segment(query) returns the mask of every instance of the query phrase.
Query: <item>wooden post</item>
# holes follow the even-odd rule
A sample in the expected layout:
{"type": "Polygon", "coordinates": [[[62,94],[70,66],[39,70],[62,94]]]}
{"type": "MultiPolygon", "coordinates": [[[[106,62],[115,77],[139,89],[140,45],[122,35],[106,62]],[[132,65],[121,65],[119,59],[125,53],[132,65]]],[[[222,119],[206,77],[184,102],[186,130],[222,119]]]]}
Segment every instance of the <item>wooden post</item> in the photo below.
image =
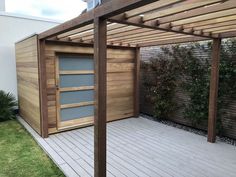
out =
{"type": "Polygon", "coordinates": [[[106,119],[107,121],[106,114],[106,109],[107,103],[106,105],[107,87],[107,74],[106,76],[107,70],[107,21],[100,18],[94,18],[94,50],[95,72],[95,104],[94,127],[94,177],[106,177],[106,119]]]}
{"type": "Polygon", "coordinates": [[[134,117],[139,117],[140,110],[139,101],[139,89],[140,91],[139,87],[140,73],[140,49],[138,46],[136,49],[135,67],[134,74],[134,117]]]}
{"type": "Polygon", "coordinates": [[[213,42],[212,51],[212,55],[211,74],[210,83],[209,102],[209,106],[208,125],[208,142],[214,143],[216,139],[216,129],[217,111],[217,104],[218,90],[219,72],[220,53],[221,39],[214,39],[213,42]]]}
{"type": "Polygon", "coordinates": [[[47,138],[48,136],[48,117],[47,92],[47,88],[46,73],[45,48],[45,40],[38,40],[39,56],[39,62],[38,60],[39,66],[39,78],[40,96],[40,105],[41,123],[41,134],[43,138],[47,138]]]}

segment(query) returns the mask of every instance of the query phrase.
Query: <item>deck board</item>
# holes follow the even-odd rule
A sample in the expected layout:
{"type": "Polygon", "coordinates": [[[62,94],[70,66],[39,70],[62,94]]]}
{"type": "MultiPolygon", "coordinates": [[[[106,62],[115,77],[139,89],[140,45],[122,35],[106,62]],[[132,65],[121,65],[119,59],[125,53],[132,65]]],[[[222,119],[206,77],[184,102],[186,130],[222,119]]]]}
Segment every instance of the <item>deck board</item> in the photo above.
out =
{"type": "MultiPolygon", "coordinates": [[[[213,144],[207,142],[205,137],[188,132],[143,118],[132,118],[113,122],[107,124],[107,176],[110,177],[214,177],[235,177],[236,171],[236,147],[220,142],[213,144]]],[[[93,176],[93,148],[94,143],[93,138],[93,126],[52,135],[45,139],[41,138],[23,119],[19,118],[19,120],[26,128],[49,156],[59,167],[64,172],[66,176],[73,177],[78,176],[85,177],[89,177],[93,176]]]]}

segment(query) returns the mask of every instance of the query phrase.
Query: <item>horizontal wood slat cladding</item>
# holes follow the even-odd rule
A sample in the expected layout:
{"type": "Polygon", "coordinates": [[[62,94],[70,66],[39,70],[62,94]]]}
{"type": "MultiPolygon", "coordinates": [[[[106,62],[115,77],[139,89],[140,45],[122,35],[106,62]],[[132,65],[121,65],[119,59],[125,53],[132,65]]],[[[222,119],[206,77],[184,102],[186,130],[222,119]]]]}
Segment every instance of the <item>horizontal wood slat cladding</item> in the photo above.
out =
{"type": "MultiPolygon", "coordinates": [[[[226,107],[225,107],[223,111],[225,112],[223,116],[222,117],[222,122],[224,131],[223,134],[228,137],[236,139],[236,100],[234,100],[230,102],[230,104],[226,107]]],[[[141,112],[146,114],[153,115],[154,113],[154,109],[152,104],[146,101],[144,95],[145,97],[146,92],[144,87],[141,81],[140,90],[140,96],[141,112]]],[[[175,122],[178,123],[189,126],[192,126],[190,119],[184,118],[183,113],[184,110],[182,105],[179,109],[174,112],[173,116],[171,116],[170,120],[175,122]]],[[[148,61],[151,57],[155,57],[160,51],[160,47],[156,46],[157,47],[150,47],[142,48],[141,52],[142,60],[144,61],[148,61]]],[[[180,105],[184,104],[188,104],[189,98],[187,94],[182,89],[178,87],[176,90],[175,97],[174,99],[179,101],[176,102],[180,105]]],[[[195,56],[198,56],[202,58],[206,58],[207,56],[205,52],[205,54],[195,50],[196,51],[193,51],[195,56]]],[[[207,122],[203,123],[203,124],[198,126],[197,128],[201,129],[206,130],[207,126],[207,122]]],[[[151,77],[151,73],[143,73],[141,69],[141,75],[146,74],[150,74],[151,77]]],[[[234,61],[236,62],[236,57],[234,61]]],[[[181,44],[184,45],[186,44],[181,44]]]]}
{"type": "Polygon", "coordinates": [[[18,98],[20,115],[40,134],[41,134],[40,127],[40,104],[39,91],[38,58],[38,54],[37,37],[36,35],[18,43],[17,42],[15,47],[16,51],[16,65],[17,71],[18,93],[18,98]]]}
{"type": "MultiPolygon", "coordinates": [[[[107,100],[107,120],[110,121],[121,119],[133,116],[134,114],[133,92],[134,88],[134,73],[135,49],[131,48],[130,49],[126,48],[116,49],[109,48],[107,52],[107,100]]],[[[48,113],[49,129],[49,133],[53,133],[57,132],[56,127],[57,123],[56,114],[57,114],[56,107],[56,98],[55,63],[56,53],[71,54],[89,54],[93,55],[93,47],[86,47],[71,45],[62,45],[47,43],[45,52],[46,56],[46,61],[47,65],[46,69],[47,75],[47,88],[52,91],[48,92],[48,113]]]]}

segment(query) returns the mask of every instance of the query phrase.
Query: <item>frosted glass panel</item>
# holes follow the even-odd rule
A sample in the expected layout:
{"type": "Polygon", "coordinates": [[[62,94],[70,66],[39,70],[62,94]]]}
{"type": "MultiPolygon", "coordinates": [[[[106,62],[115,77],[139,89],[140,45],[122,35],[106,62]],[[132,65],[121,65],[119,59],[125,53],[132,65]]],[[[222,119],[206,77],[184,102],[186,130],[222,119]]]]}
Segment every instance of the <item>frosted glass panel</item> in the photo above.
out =
{"type": "Polygon", "coordinates": [[[60,71],[67,70],[94,70],[94,64],[93,57],[89,56],[59,56],[59,65],[60,71]]]}
{"type": "Polygon", "coordinates": [[[72,87],[89,86],[93,86],[94,84],[94,75],[92,74],[86,74],[84,75],[60,75],[60,86],[61,88],[68,87],[72,87]]]}
{"type": "Polygon", "coordinates": [[[94,90],[84,90],[86,91],[81,91],[65,92],[61,92],[60,95],[60,104],[70,104],[84,102],[93,101],[94,99],[94,90]]]}
{"type": "Polygon", "coordinates": [[[94,106],[82,106],[84,107],[71,108],[61,109],[61,121],[66,121],[75,119],[80,118],[91,116],[95,115],[94,114],[94,106]]]}

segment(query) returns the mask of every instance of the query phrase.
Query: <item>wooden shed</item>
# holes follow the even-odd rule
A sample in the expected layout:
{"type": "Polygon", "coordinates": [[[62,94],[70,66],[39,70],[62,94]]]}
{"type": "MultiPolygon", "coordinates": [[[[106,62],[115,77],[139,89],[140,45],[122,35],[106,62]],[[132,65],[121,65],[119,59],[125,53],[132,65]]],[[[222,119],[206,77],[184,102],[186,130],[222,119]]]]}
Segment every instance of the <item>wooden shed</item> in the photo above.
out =
{"type": "MultiPolygon", "coordinates": [[[[54,42],[48,41],[42,46],[38,40],[38,35],[34,35],[16,43],[16,54],[17,70],[18,88],[19,108],[20,114],[40,135],[44,136],[47,134],[55,133],[66,130],[91,125],[94,121],[94,101],[95,93],[94,88],[95,84],[94,63],[93,57],[94,51],[93,46],[88,44],[74,44],[62,42],[54,42]],[[39,52],[40,48],[43,48],[45,59],[45,63],[41,62],[39,52]],[[40,80],[46,78],[46,85],[40,85],[40,80]],[[42,102],[44,95],[47,98],[45,102],[42,102]],[[40,73],[45,73],[45,76],[40,77],[40,73]]],[[[138,67],[137,60],[139,50],[133,47],[116,47],[112,46],[107,48],[107,121],[112,121],[138,115],[135,111],[136,102],[134,100],[135,88],[137,88],[135,80],[136,76],[135,72],[138,67]]]]}

